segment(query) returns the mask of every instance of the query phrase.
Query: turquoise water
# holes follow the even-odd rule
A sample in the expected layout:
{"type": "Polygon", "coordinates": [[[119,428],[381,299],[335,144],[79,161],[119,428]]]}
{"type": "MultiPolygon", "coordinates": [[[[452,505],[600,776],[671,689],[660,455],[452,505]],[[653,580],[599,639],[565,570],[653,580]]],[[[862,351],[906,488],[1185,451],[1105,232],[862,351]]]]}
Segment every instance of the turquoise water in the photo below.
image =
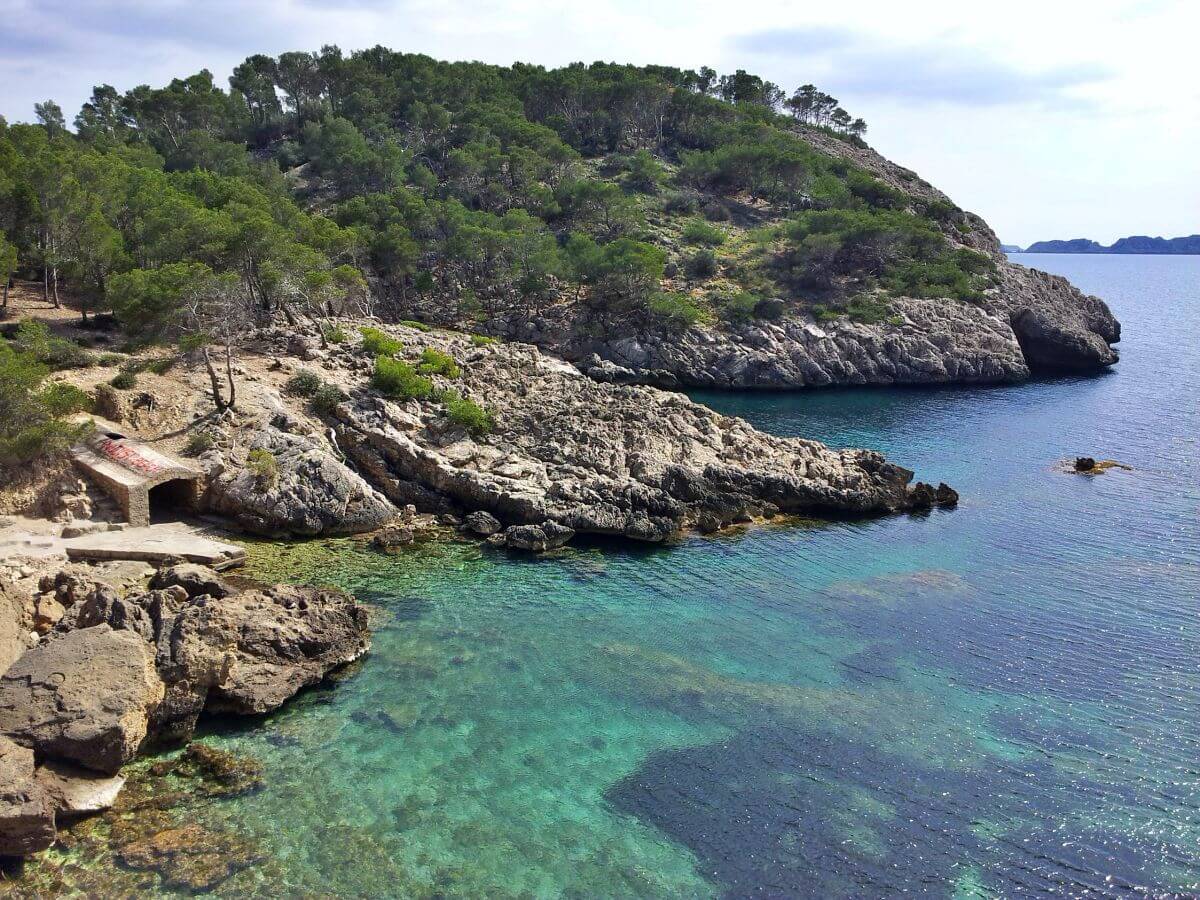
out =
{"type": "Polygon", "coordinates": [[[705,394],[701,399],[774,432],[880,449],[928,479],[949,481],[964,495],[960,509],[855,523],[792,523],[654,548],[592,543],[535,562],[485,554],[471,544],[383,556],[342,541],[255,552],[260,573],[341,584],[377,606],[374,651],[357,672],[334,688],[313,691],[255,728],[217,729],[211,739],[264,761],[269,786],[254,796],[212,807],[208,814],[261,840],[273,860],[237,889],[269,896],[793,897],[1123,895],[1149,890],[1200,893],[1200,363],[1200,257],[1038,256],[1030,264],[1057,271],[1108,300],[1125,324],[1122,361],[1115,374],[983,390],[864,390],[778,395],[705,394]],[[1092,478],[1061,472],[1059,460],[1084,453],[1133,466],[1092,478]]]}

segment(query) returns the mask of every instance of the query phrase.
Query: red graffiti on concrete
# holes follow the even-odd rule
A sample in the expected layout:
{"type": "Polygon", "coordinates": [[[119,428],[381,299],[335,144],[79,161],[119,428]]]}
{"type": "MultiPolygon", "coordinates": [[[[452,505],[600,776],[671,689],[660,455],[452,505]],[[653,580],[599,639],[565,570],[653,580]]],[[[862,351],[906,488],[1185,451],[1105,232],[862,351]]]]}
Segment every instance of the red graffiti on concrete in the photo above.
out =
{"type": "Polygon", "coordinates": [[[152,475],[162,471],[164,467],[160,464],[144,456],[133,446],[126,444],[121,444],[109,438],[105,438],[98,443],[97,447],[104,456],[126,467],[147,475],[152,475]]]}

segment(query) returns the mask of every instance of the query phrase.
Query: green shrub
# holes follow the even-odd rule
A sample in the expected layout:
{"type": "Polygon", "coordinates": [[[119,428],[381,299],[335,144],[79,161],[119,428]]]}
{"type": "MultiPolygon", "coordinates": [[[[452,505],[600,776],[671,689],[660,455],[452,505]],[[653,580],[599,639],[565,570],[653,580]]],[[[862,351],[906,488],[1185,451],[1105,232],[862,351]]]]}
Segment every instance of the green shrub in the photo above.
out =
{"type": "Polygon", "coordinates": [[[361,327],[360,331],[362,338],[362,346],[365,351],[376,356],[394,356],[403,350],[403,343],[380,330],[372,327],[361,327]]]}
{"type": "Polygon", "coordinates": [[[441,395],[447,418],[451,421],[463,427],[476,436],[490,433],[495,427],[494,419],[491,413],[478,404],[454,390],[447,390],[441,395]]]}
{"type": "Polygon", "coordinates": [[[892,314],[890,306],[887,302],[879,298],[871,297],[856,297],[851,300],[846,309],[846,313],[852,321],[864,324],[879,324],[887,320],[892,314]]]}
{"type": "Polygon", "coordinates": [[[331,344],[340,344],[345,343],[348,339],[348,334],[340,325],[332,325],[323,329],[323,334],[326,341],[331,344]]]}
{"type": "Polygon", "coordinates": [[[711,249],[700,249],[686,259],[685,270],[690,277],[702,279],[709,278],[717,272],[717,264],[715,255],[711,249]]]}
{"type": "Polygon", "coordinates": [[[323,382],[317,374],[307,370],[301,370],[286,381],[284,387],[284,392],[292,396],[312,398],[321,387],[323,382]]]}
{"type": "Polygon", "coordinates": [[[248,454],[246,468],[255,478],[261,488],[268,489],[273,488],[278,482],[278,462],[270,450],[263,448],[254,448],[248,454]]]}
{"type": "Polygon", "coordinates": [[[680,293],[668,293],[664,292],[656,295],[649,300],[648,307],[651,314],[669,326],[680,330],[684,330],[709,320],[709,313],[688,296],[680,293]]]}
{"type": "Polygon", "coordinates": [[[214,439],[209,433],[202,431],[192,432],[183,449],[184,455],[195,457],[212,449],[215,443],[214,439]]]}
{"type": "Polygon", "coordinates": [[[726,238],[725,233],[719,228],[704,221],[694,220],[687,223],[683,231],[682,237],[685,242],[692,245],[699,245],[713,247],[723,244],[726,238]]]}
{"type": "Polygon", "coordinates": [[[121,371],[110,380],[109,384],[113,387],[119,390],[128,390],[136,387],[137,381],[137,373],[132,370],[126,369],[121,371]]]}
{"type": "Polygon", "coordinates": [[[836,320],[842,313],[841,311],[830,307],[824,304],[815,304],[812,308],[812,313],[816,321],[822,323],[827,323],[836,320]]]}
{"type": "Polygon", "coordinates": [[[342,401],[346,399],[345,393],[335,385],[326,383],[320,386],[312,396],[311,401],[312,408],[317,412],[323,414],[331,414],[342,401]]]}
{"type": "Polygon", "coordinates": [[[668,214],[675,215],[686,215],[695,213],[698,207],[698,201],[695,195],[680,192],[676,192],[666,196],[663,202],[663,211],[668,214]]]}
{"type": "Polygon", "coordinates": [[[759,301],[758,297],[747,292],[741,292],[729,298],[723,304],[721,311],[725,318],[733,322],[746,322],[755,318],[755,310],[759,301]]]}
{"type": "Polygon", "coordinates": [[[14,348],[20,352],[29,354],[39,362],[53,370],[89,367],[94,364],[94,355],[74,342],[54,335],[44,322],[33,320],[23,320],[18,326],[12,341],[14,348]]]}
{"type": "Polygon", "coordinates": [[[424,348],[417,369],[422,375],[439,375],[452,379],[460,377],[461,370],[453,357],[434,348],[424,348]]]}
{"type": "Polygon", "coordinates": [[[0,341],[0,481],[26,463],[40,456],[62,450],[81,438],[93,426],[89,424],[75,425],[61,420],[51,408],[62,409],[72,406],[70,395],[51,388],[41,388],[48,369],[31,354],[16,351],[0,341]]]}
{"type": "Polygon", "coordinates": [[[157,375],[164,375],[174,367],[178,358],[171,356],[167,356],[151,361],[146,364],[145,369],[157,375]]]}
{"type": "Polygon", "coordinates": [[[473,346],[480,347],[496,343],[497,339],[495,337],[477,334],[472,334],[470,337],[470,341],[473,346]]]}
{"type": "Polygon", "coordinates": [[[434,386],[431,380],[419,374],[410,363],[387,356],[377,356],[375,362],[375,366],[371,381],[374,388],[388,398],[402,401],[413,400],[428,400],[434,396],[434,386]]]}
{"type": "Polygon", "coordinates": [[[431,326],[423,322],[415,320],[402,320],[397,324],[404,326],[423,332],[428,332],[432,330],[431,326]]]}
{"type": "Polygon", "coordinates": [[[97,357],[95,361],[96,365],[103,367],[114,367],[121,366],[126,360],[126,356],[118,353],[105,353],[97,357]]]}
{"type": "Polygon", "coordinates": [[[92,412],[94,405],[94,401],[90,395],[75,385],[60,383],[52,383],[43,388],[40,393],[41,402],[52,416],[61,416],[81,412],[92,412]]]}

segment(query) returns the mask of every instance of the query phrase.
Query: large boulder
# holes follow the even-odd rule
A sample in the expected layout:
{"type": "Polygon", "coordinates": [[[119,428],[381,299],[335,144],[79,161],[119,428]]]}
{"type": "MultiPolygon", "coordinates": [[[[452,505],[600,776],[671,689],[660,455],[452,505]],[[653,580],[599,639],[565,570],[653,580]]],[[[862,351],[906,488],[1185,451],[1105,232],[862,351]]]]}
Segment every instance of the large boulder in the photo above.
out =
{"type": "Polygon", "coordinates": [[[265,451],[275,460],[275,476],[261,476],[231,462],[211,470],[206,502],[212,510],[229,516],[250,532],[267,535],[354,534],[376,530],[399,516],[399,511],[381,494],[327,450],[309,437],[283,432],[268,425],[253,434],[249,443],[251,449],[265,451]]]}
{"type": "Polygon", "coordinates": [[[68,633],[43,643],[24,654],[0,680],[0,731],[21,745],[35,749],[39,756],[70,761],[97,771],[114,774],[135,755],[147,733],[147,721],[164,696],[164,686],[155,669],[151,650],[139,635],[104,624],[68,633]]]}
{"type": "Polygon", "coordinates": [[[50,797],[35,778],[34,755],[32,751],[0,735],[0,856],[20,856],[44,850],[55,841],[54,808],[50,797]]]}
{"type": "Polygon", "coordinates": [[[226,677],[209,692],[207,708],[218,713],[259,714],[275,709],[304,688],[320,682],[331,670],[357,659],[369,649],[369,634],[366,610],[348,595],[334,591],[278,585],[264,590],[245,591],[223,601],[223,614],[229,619],[233,638],[232,662],[226,677]]]}

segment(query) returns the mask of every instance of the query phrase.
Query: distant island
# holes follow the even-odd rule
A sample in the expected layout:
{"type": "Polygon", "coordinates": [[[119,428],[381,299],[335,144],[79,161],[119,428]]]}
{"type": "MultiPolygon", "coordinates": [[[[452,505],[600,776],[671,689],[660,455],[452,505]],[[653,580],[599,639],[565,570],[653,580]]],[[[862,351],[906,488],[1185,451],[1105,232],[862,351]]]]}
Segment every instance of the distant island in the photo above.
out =
{"type": "Polygon", "coordinates": [[[1188,236],[1167,239],[1160,237],[1152,237],[1139,235],[1122,238],[1107,247],[1089,239],[1055,240],[1036,242],[1023,251],[1008,245],[1003,246],[1006,252],[1047,253],[1095,253],[1128,254],[1195,255],[1200,255],[1200,234],[1188,236]]]}

